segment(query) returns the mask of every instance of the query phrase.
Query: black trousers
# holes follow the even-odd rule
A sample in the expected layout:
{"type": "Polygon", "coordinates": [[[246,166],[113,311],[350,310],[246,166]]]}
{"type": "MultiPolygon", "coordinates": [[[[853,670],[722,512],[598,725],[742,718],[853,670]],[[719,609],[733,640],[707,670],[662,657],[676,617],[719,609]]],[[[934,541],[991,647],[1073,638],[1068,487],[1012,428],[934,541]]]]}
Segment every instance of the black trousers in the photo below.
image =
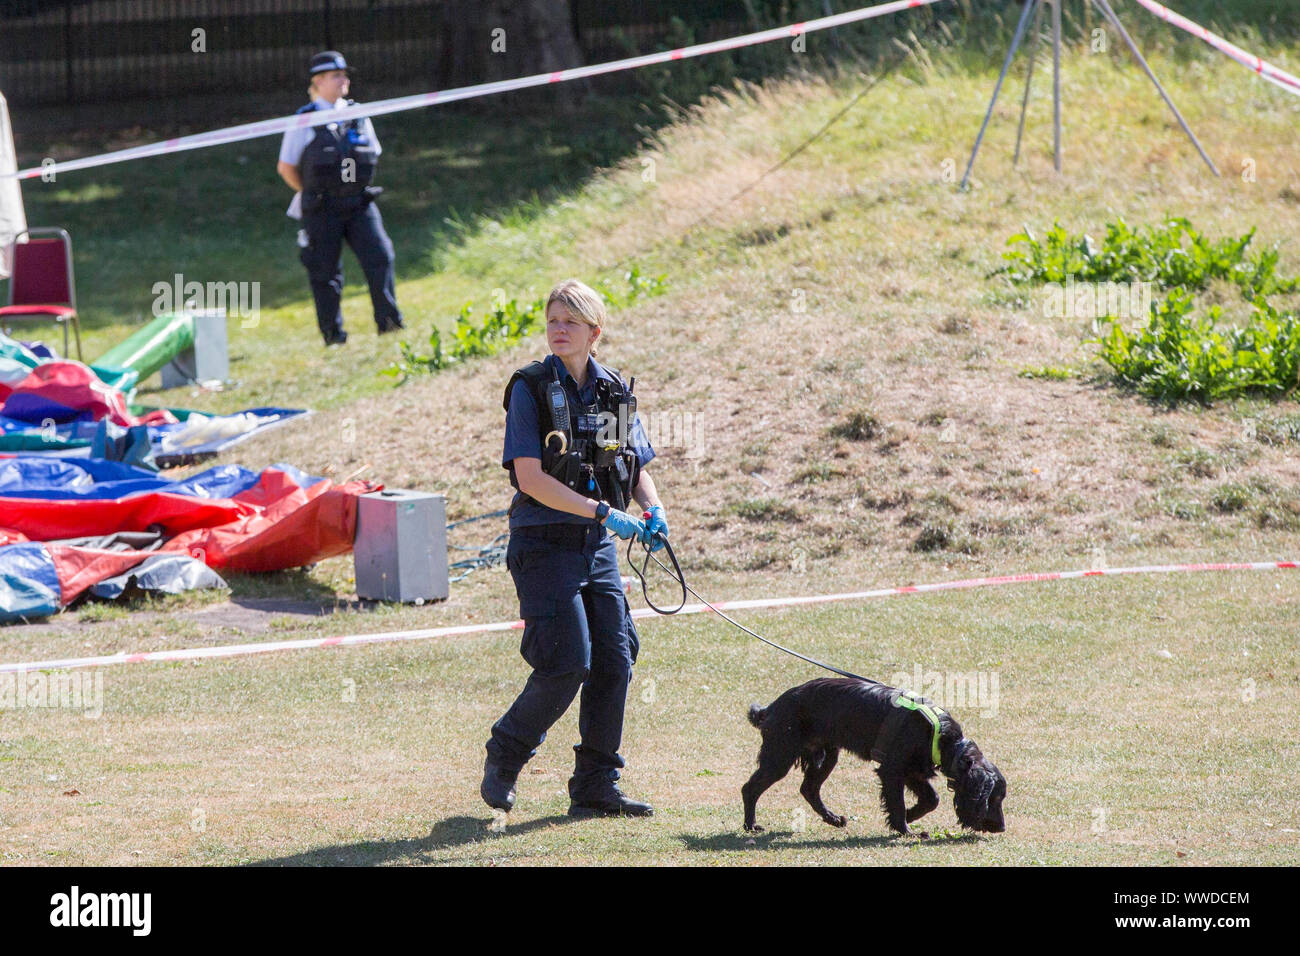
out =
{"type": "MultiPolygon", "coordinates": [[[[402,317],[395,299],[394,247],[384,228],[379,209],[369,197],[332,198],[327,196],[311,212],[304,208],[302,223],[307,239],[307,246],[301,249],[300,258],[308,272],[320,330],[326,343],[345,339],[340,303],[344,282],[342,266],[342,245],[345,240],[358,258],[368,283],[377,329],[384,331],[402,326],[402,317]]],[[[304,195],[304,207],[311,202],[304,195]]]]}
{"type": "Polygon", "coordinates": [[[573,800],[605,796],[625,762],[618,753],[622,735],[626,698],[639,643],[620,575],[616,544],[603,527],[593,522],[589,525],[550,525],[512,530],[507,552],[507,564],[516,585],[525,626],[520,653],[533,670],[518,698],[493,726],[486,750],[496,763],[517,771],[535,754],[549,729],[566,711],[581,689],[578,744],[569,791],[573,800]]]}

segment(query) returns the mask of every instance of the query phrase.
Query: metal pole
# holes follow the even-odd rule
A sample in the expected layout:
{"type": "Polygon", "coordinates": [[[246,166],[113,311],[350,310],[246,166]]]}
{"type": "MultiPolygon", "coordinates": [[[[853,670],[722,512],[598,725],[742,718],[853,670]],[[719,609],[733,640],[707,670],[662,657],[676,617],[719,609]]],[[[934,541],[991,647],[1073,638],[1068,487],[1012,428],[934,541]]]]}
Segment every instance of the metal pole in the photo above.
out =
{"type": "Polygon", "coordinates": [[[1054,108],[1054,165],[1058,173],[1062,171],[1062,112],[1061,89],[1061,51],[1062,33],[1061,0],[1047,0],[1052,4],[1054,84],[1053,88],[1054,108]]]}
{"type": "Polygon", "coordinates": [[[76,101],[74,89],[73,45],[72,36],[72,0],[65,0],[64,9],[64,45],[65,67],[65,97],[68,104],[75,105],[76,101]]]}
{"type": "Polygon", "coordinates": [[[967,187],[974,164],[990,121],[1003,84],[1015,55],[1024,36],[1033,4],[1026,3],[1020,19],[1012,42],[993,93],[988,109],[974,146],[961,186],[964,191],[967,187]]]}
{"type": "Polygon", "coordinates": [[[1025,89],[1022,106],[1013,161],[1013,166],[1017,166],[1021,151],[1022,140],[1026,122],[1027,110],[1036,62],[1037,47],[1041,39],[1040,35],[1042,14],[1042,0],[1031,0],[1035,12],[1029,49],[1029,63],[1025,89]]]}
{"type": "Polygon", "coordinates": [[[1155,76],[1139,49],[1111,7],[1108,0],[1092,0],[1119,32],[1155,87],[1177,119],[1184,132],[1192,142],[1204,161],[1216,176],[1221,176],[1220,172],[1188,125],[1160,82],[1155,76]]]}

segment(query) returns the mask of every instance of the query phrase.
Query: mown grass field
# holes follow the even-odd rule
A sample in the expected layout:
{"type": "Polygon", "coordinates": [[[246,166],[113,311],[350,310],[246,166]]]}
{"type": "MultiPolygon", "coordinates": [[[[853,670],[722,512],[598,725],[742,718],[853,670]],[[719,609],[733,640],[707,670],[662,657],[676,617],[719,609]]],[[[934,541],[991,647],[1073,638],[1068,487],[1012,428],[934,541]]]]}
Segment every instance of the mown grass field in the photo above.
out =
{"type": "MultiPolygon", "coordinates": [[[[208,663],[119,667],[104,671],[104,715],[95,721],[69,712],[17,712],[4,718],[4,843],[7,862],[89,864],[733,863],[1283,865],[1296,860],[1296,743],[1286,731],[1295,709],[1294,584],[1279,574],[1100,580],[744,616],[755,627],[833,661],[884,676],[920,669],[998,675],[997,694],[958,710],[966,729],[995,759],[1009,780],[1005,835],[961,835],[948,801],[924,822],[932,839],[892,837],[883,824],[875,775],[858,760],[845,758],[824,790],[829,807],[852,818],[846,830],[832,830],[806,810],[793,778],[774,786],[758,807],[768,832],[752,837],[741,830],[739,791],[757,753],[758,735],[744,719],[745,708],[811,676],[807,666],[773,653],[716,620],[697,618],[642,623],[642,653],[628,707],[626,787],[658,807],[653,819],[571,823],[564,814],[576,716],[564,717],[521,779],[519,804],[501,833],[477,797],[477,773],[486,730],[524,679],[513,634],[208,663]]],[[[172,642],[196,645],[216,636],[198,633],[172,642]]]]}
{"type": "MultiPolygon", "coordinates": [[[[380,125],[409,340],[418,347],[467,300],[541,292],[567,274],[592,279],[634,266],[670,277],[670,293],[614,314],[605,355],[637,380],[643,410],[702,421],[699,443],[665,441],[653,467],[690,581],[710,600],[821,593],[996,573],[1181,561],[1294,559],[1300,548],[1299,406],[1293,400],[1163,408],[1111,387],[1093,357],[1088,320],[1044,316],[1041,294],[994,277],[1006,239],[1025,224],[1101,231],[1116,215],[1141,224],[1175,213],[1216,235],[1259,229],[1257,244],[1281,243],[1283,271],[1300,272],[1300,164],[1295,149],[1300,102],[1196,48],[1153,44],[1153,64],[1226,175],[1212,180],[1127,56],[1073,50],[1066,60],[1066,173],[1052,174],[1045,86],[1038,86],[1020,171],[1009,169],[1019,89],[1004,97],[969,194],[955,188],[994,78],[959,51],[920,50],[798,158],[763,176],[868,82],[852,71],[729,92],[689,111],[609,168],[588,175],[582,155],[536,128],[439,127],[433,114],[386,118],[380,125]],[[1025,379],[1020,370],[1048,365],[1081,369],[1063,382],[1025,379]]],[[[790,778],[759,804],[768,833],[752,841],[739,828],[739,795],[759,742],[743,711],[818,673],[709,618],[646,621],[628,716],[626,789],[656,803],[653,820],[569,823],[562,812],[577,713],[564,717],[521,782],[520,804],[501,833],[476,795],[486,732],[527,676],[514,633],[203,663],[107,668],[102,718],[57,711],[0,712],[0,860],[27,863],[801,863],[1288,864],[1299,856],[1295,726],[1300,710],[1296,577],[1285,571],[1098,579],[744,615],[763,634],[872,677],[928,671],[998,675],[997,708],[952,707],[1009,778],[1006,835],[960,836],[946,794],[926,840],[888,836],[869,769],[847,758],[826,787],[828,805],[853,819],[839,832],[806,815],[790,778]]],[[[151,285],[177,272],[203,280],[264,282],[257,326],[231,321],[232,373],[240,385],[218,394],[145,390],[145,401],[222,411],[270,403],[315,408],[308,423],[242,446],[230,460],[256,468],[276,461],[446,494],[451,519],[505,506],[499,391],[512,369],[545,348],[541,340],[399,387],[378,373],[396,357],[393,341],[372,336],[363,289],[349,286],[347,350],[321,349],[267,141],[68,177],[47,194],[27,192],[31,219],[73,222],[93,357],[148,313],[151,285]]],[[[479,570],[436,607],[377,606],[356,601],[349,558],[304,571],[232,580],[232,591],[106,609],[92,604],[0,635],[4,661],[505,620],[518,612],[508,574],[479,570]]],[[[480,544],[498,530],[482,523],[455,532],[457,544],[480,544]]],[[[1232,316],[1241,304],[1213,291],[1232,316]]]]}

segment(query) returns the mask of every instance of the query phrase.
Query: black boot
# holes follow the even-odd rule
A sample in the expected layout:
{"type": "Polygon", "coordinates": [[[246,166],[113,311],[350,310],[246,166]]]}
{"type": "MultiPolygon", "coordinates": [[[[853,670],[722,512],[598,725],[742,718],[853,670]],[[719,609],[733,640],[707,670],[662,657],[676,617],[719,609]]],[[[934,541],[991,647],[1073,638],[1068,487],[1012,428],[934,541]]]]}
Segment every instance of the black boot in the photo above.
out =
{"type": "Polygon", "coordinates": [[[480,788],[480,794],[487,805],[492,808],[508,812],[512,809],[515,802],[518,770],[511,770],[494,763],[490,757],[485,760],[484,775],[480,788]]]}
{"type": "Polygon", "coordinates": [[[637,801],[628,797],[616,785],[611,785],[609,790],[596,797],[572,800],[568,813],[571,817],[626,816],[648,817],[653,815],[653,807],[647,803],[637,801]]]}

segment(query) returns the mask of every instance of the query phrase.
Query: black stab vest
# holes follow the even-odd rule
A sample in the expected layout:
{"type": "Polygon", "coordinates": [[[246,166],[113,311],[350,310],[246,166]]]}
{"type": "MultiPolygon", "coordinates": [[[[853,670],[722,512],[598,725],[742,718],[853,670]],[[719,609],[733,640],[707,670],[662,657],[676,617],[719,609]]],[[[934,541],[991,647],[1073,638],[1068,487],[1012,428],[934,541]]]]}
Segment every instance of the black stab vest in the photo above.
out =
{"type": "MultiPolygon", "coordinates": [[[[508,412],[512,390],[517,381],[524,381],[537,404],[542,471],[581,494],[608,502],[613,509],[626,510],[639,479],[639,458],[628,445],[628,435],[636,410],[636,400],[631,388],[623,385],[617,369],[602,366],[614,379],[596,378],[596,401],[590,406],[579,406],[564,389],[569,410],[570,428],[568,434],[557,435],[548,395],[550,383],[561,380],[540,361],[536,361],[514,372],[505,389],[503,406],[508,412]]],[[[512,487],[519,488],[512,461],[508,466],[512,487]]]]}
{"type": "MultiPolygon", "coordinates": [[[[364,131],[364,119],[358,118],[340,123],[324,124],[313,128],[315,135],[305,148],[299,163],[304,196],[323,195],[335,198],[360,196],[373,181],[377,160],[373,144],[364,131]],[[349,171],[345,165],[349,159],[355,164],[349,171]]],[[[300,114],[316,109],[312,102],[296,111],[300,114]]],[[[353,105],[355,101],[347,100],[347,105],[353,105]]]]}

